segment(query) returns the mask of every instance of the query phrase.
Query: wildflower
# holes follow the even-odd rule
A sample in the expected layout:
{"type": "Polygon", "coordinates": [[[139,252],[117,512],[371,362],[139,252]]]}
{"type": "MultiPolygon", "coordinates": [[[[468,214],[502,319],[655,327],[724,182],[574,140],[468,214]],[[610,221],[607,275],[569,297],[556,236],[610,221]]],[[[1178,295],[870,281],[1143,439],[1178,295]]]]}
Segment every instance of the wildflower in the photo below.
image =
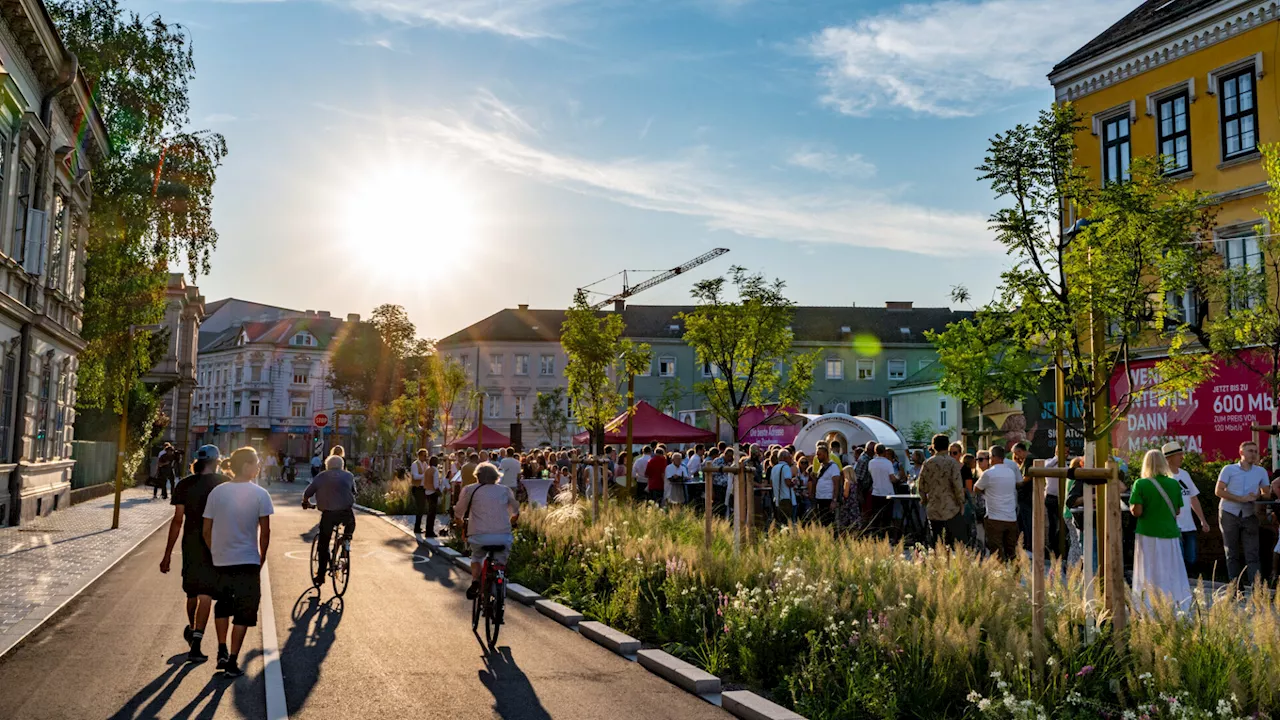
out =
{"type": "Polygon", "coordinates": [[[967,697],[967,701],[971,703],[976,703],[982,699],[981,695],[975,691],[970,691],[967,697]]]}
{"type": "Polygon", "coordinates": [[[1095,668],[1091,665],[1087,665],[1082,667],[1080,671],[1076,673],[1076,677],[1084,677],[1092,673],[1095,668]]]}
{"type": "Polygon", "coordinates": [[[977,704],[979,711],[985,712],[989,709],[991,704],[991,700],[986,698],[982,698],[977,704]]]}
{"type": "Polygon", "coordinates": [[[1054,667],[1058,663],[1057,659],[1053,655],[1046,659],[1046,664],[1050,667],[1054,667]]]}

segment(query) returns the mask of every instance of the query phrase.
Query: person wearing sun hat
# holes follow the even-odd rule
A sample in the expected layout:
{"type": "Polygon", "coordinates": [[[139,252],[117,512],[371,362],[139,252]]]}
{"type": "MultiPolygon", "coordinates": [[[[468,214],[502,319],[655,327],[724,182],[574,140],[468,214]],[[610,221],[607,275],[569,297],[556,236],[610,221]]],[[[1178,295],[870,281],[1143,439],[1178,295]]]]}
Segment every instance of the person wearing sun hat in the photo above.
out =
{"type": "Polygon", "coordinates": [[[1185,452],[1182,445],[1177,440],[1163,444],[1161,450],[1168,463],[1171,475],[1181,487],[1184,506],[1184,511],[1178,514],[1177,519],[1181,535],[1181,543],[1184,563],[1189,574],[1196,562],[1198,550],[1198,534],[1208,527],[1198,496],[1199,490],[1189,474],[1182,466],[1185,452]],[[1196,519],[1200,520],[1198,531],[1196,519]]]}

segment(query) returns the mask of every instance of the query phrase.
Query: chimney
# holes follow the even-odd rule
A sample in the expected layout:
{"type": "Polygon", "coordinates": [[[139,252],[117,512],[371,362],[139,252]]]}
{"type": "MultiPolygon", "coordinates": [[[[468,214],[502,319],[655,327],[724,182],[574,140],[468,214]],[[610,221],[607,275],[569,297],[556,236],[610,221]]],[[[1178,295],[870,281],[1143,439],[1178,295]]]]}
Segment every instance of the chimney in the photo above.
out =
{"type": "Polygon", "coordinates": [[[626,308],[626,303],[624,299],[620,299],[615,301],[614,307],[614,311],[618,313],[624,312],[626,308]]]}
{"type": "Polygon", "coordinates": [[[318,317],[324,319],[328,319],[331,317],[331,313],[328,311],[318,311],[318,317]]]}
{"type": "Polygon", "coordinates": [[[529,309],[529,305],[527,304],[519,304],[518,306],[518,310],[521,311],[528,311],[529,309]]]}
{"type": "Polygon", "coordinates": [[[913,306],[913,301],[887,301],[885,304],[886,309],[895,310],[911,310],[913,306]]]}
{"type": "Polygon", "coordinates": [[[346,318],[347,323],[348,322],[356,323],[360,322],[360,314],[356,313],[349,313],[346,318]]]}
{"type": "Polygon", "coordinates": [[[304,316],[307,317],[315,317],[315,311],[310,309],[308,309],[304,311],[304,316]]]}

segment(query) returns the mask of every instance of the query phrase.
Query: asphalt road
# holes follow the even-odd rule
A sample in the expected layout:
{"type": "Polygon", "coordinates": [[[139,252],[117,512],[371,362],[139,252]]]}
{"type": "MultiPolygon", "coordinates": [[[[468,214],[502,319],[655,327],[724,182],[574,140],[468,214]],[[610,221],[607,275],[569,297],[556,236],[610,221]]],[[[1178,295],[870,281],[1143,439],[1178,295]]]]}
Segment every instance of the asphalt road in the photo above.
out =
{"type": "MultiPolygon", "coordinates": [[[[469,579],[442,559],[431,560],[417,542],[377,517],[359,514],[350,587],[343,598],[335,598],[329,584],[319,591],[310,588],[308,552],[319,514],[298,508],[302,486],[274,486],[276,509],[268,562],[287,709],[292,718],[383,720],[391,718],[622,720],[722,720],[731,716],[511,600],[497,650],[487,652],[470,627],[470,605],[462,591],[469,579]]],[[[252,631],[245,642],[246,676],[233,682],[215,675],[212,662],[195,666],[183,664],[183,600],[176,571],[165,577],[156,570],[164,540],[163,531],[154,535],[0,663],[0,717],[17,720],[48,718],[265,718],[265,693],[259,635],[252,631]]],[[[205,642],[207,654],[217,648],[211,638],[205,642]]]]}

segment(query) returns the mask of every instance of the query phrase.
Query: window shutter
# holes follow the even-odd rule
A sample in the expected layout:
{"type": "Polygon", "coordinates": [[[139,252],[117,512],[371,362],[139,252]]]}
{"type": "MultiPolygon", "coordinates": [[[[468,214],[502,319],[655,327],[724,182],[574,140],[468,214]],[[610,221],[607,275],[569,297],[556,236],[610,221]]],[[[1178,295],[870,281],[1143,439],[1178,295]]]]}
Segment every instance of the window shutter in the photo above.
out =
{"type": "Polygon", "coordinates": [[[23,264],[24,270],[30,275],[39,275],[43,273],[47,238],[47,212],[32,209],[27,211],[27,216],[25,228],[25,240],[23,264]]]}

